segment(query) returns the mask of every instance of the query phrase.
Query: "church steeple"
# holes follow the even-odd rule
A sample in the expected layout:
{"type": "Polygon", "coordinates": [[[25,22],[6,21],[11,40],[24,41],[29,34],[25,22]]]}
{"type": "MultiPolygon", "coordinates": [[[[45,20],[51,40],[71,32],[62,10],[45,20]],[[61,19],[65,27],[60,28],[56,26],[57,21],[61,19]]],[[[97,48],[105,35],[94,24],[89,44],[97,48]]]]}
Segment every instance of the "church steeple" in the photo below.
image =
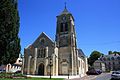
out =
{"type": "Polygon", "coordinates": [[[67,10],[66,3],[65,1],[65,5],[64,9],[60,15],[65,14],[72,14],[67,10]]]}
{"type": "MultiPolygon", "coordinates": [[[[77,67],[76,60],[77,55],[75,54],[77,54],[76,51],[77,47],[76,40],[76,36],[75,32],[76,34],[75,30],[74,19],[71,13],[67,10],[66,4],[65,2],[65,6],[64,9],[61,14],[57,16],[57,22],[56,37],[56,44],[58,48],[58,55],[61,59],[63,61],[68,61],[69,63],[70,64],[65,63],[70,66],[68,67],[72,69],[71,70],[70,73],[72,74],[76,74],[77,70],[76,71],[77,67]]],[[[64,71],[65,70],[61,69],[65,67],[61,64],[63,63],[59,61],[59,66],[62,68],[58,70],[60,71],[59,74],[68,74],[68,73],[69,72],[65,71],[66,73],[64,73],[64,71]]],[[[67,71],[67,67],[66,65],[66,69],[67,71]]]]}
{"type": "Polygon", "coordinates": [[[63,12],[68,12],[66,5],[66,1],[65,3],[65,6],[63,12]]]}
{"type": "Polygon", "coordinates": [[[66,1],[65,3],[65,10],[66,8],[66,1]]]}
{"type": "Polygon", "coordinates": [[[70,38],[72,35],[70,34],[74,34],[74,36],[76,36],[75,33],[74,23],[74,19],[71,13],[67,10],[66,4],[65,2],[65,6],[64,9],[61,14],[57,16],[57,23],[56,36],[56,41],[60,48],[62,46],[67,46],[72,45],[72,42],[69,41],[71,41],[70,38]],[[61,35],[62,36],[65,36],[63,37],[64,41],[64,42],[61,40],[59,39],[62,39],[61,35]],[[66,40],[65,39],[65,38],[66,37],[66,40]]]}

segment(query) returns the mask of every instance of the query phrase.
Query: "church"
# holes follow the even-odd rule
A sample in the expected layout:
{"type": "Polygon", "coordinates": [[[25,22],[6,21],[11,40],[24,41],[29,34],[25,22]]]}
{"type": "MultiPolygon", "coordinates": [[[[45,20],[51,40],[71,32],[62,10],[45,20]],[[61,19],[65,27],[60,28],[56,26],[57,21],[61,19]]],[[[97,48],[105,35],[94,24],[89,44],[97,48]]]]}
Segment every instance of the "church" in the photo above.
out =
{"type": "Polygon", "coordinates": [[[30,45],[28,47],[24,48],[24,56],[23,73],[29,75],[38,75],[46,76],[53,75],[51,76],[66,75],[71,75],[69,76],[78,75],[83,76],[87,73],[86,72],[88,69],[87,57],[86,57],[81,49],[77,48],[76,35],[74,20],[74,18],[72,14],[67,10],[66,5],[64,9],[57,17],[56,27],[56,31],[55,40],[54,42],[48,35],[43,32],[39,35],[37,39],[30,45]]]}

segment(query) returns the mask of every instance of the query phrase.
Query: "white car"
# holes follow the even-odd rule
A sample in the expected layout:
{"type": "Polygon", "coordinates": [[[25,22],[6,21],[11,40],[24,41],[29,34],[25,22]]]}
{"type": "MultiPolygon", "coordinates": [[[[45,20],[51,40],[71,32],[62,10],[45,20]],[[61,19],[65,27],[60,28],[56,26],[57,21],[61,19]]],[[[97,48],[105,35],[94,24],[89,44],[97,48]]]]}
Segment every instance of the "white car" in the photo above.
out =
{"type": "Polygon", "coordinates": [[[116,79],[120,80],[120,71],[113,71],[111,75],[111,79],[116,79]]]}

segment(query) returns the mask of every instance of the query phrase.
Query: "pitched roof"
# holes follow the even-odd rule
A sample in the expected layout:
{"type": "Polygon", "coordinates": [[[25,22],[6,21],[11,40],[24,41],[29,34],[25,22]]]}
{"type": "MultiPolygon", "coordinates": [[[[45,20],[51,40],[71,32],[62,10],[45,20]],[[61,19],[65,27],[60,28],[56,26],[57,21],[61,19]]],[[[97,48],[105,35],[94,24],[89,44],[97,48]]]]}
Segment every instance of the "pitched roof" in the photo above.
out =
{"type": "Polygon", "coordinates": [[[43,32],[39,35],[39,37],[34,41],[35,42],[31,45],[35,47],[36,44],[39,45],[38,42],[40,42],[40,39],[41,41],[44,37],[46,43],[47,42],[51,43],[51,45],[55,43],[54,42],[48,35],[43,32]],[[47,41],[46,42],[46,40],[47,40],[47,41]]]}
{"type": "Polygon", "coordinates": [[[64,14],[71,14],[67,9],[66,7],[65,7],[61,14],[61,15],[64,14]]]}
{"type": "Polygon", "coordinates": [[[26,49],[29,48],[35,47],[34,44],[36,44],[41,38],[42,37],[47,38],[47,39],[50,43],[54,44],[54,41],[44,32],[42,32],[36,40],[31,44],[26,47],[26,49]]]}
{"type": "Polygon", "coordinates": [[[81,57],[85,57],[85,55],[82,50],[83,49],[78,49],[78,56],[81,57]]]}

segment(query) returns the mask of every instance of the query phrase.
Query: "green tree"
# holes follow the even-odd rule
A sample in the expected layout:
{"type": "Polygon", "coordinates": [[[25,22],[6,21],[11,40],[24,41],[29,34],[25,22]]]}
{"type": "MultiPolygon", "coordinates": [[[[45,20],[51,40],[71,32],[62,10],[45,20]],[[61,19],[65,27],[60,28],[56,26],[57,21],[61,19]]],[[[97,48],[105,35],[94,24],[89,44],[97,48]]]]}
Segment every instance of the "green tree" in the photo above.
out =
{"type": "Polygon", "coordinates": [[[108,51],[109,56],[110,54],[114,54],[113,53],[112,51],[108,51]]]}
{"type": "Polygon", "coordinates": [[[114,51],[115,52],[110,51],[108,52],[109,56],[111,54],[119,54],[120,56],[120,52],[114,51]]]}
{"type": "Polygon", "coordinates": [[[19,29],[19,16],[17,6],[17,0],[0,0],[0,64],[6,64],[11,63],[11,64],[15,62],[19,55],[21,47],[20,46],[20,38],[18,37],[19,29]]]}
{"type": "Polygon", "coordinates": [[[95,61],[99,59],[98,58],[103,54],[97,51],[93,51],[90,55],[89,59],[88,60],[89,65],[91,65],[92,66],[95,61]]]}
{"type": "Polygon", "coordinates": [[[113,54],[119,54],[120,56],[120,52],[114,51],[113,54]]]}

